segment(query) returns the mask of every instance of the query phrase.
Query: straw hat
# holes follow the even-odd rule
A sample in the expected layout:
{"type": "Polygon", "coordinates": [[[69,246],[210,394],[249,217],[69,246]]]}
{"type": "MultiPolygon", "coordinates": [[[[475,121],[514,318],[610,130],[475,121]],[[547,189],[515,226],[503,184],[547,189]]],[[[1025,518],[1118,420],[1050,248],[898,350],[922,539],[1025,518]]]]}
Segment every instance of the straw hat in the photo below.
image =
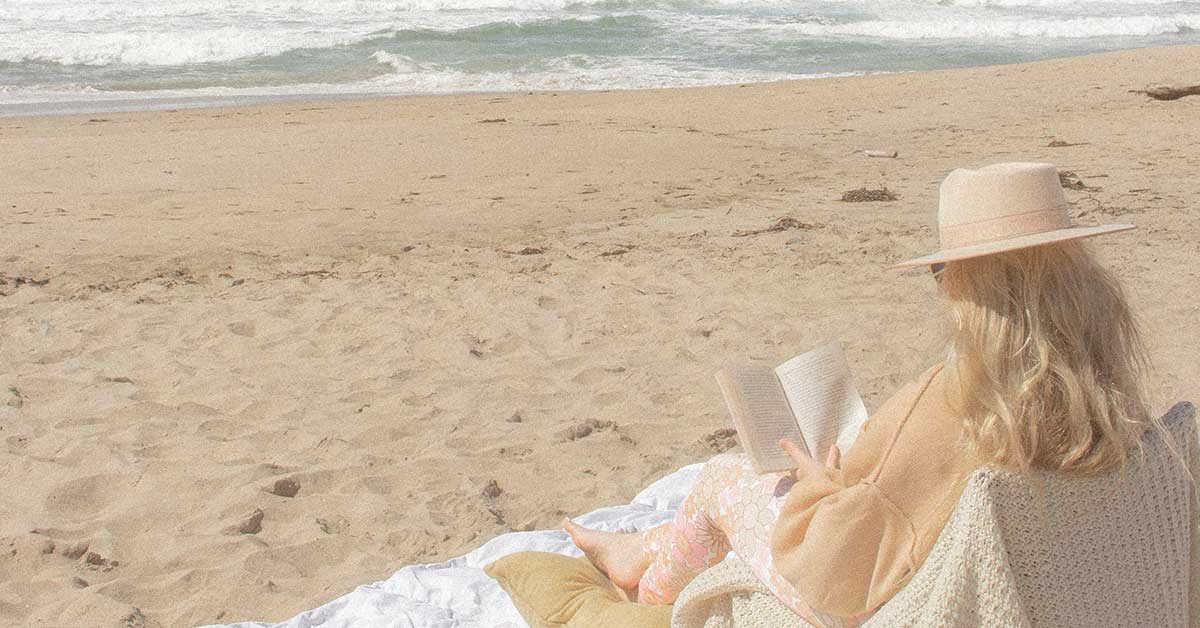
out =
{"type": "Polygon", "coordinates": [[[1133,229],[1136,225],[1112,224],[1089,226],[1072,224],[1057,169],[1053,164],[1043,163],[1012,162],[990,165],[976,170],[956,169],[949,174],[940,186],[938,225],[941,248],[932,254],[894,264],[891,269],[942,263],[1046,244],[1133,229]]]}

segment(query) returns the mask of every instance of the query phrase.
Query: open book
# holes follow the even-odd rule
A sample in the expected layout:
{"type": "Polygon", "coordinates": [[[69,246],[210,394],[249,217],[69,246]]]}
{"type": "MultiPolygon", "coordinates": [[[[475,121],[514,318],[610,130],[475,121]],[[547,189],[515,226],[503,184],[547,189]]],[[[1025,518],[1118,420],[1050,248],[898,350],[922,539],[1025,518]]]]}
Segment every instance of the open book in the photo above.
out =
{"type": "Polygon", "coordinates": [[[867,416],[863,401],[854,387],[843,351],[837,343],[829,343],[793,358],[775,368],[759,367],[724,368],[715,374],[741,442],[757,473],[767,473],[793,469],[796,465],[777,443],[782,438],[791,439],[805,449],[819,464],[823,464],[830,448],[836,443],[843,453],[850,448],[867,416]]]}

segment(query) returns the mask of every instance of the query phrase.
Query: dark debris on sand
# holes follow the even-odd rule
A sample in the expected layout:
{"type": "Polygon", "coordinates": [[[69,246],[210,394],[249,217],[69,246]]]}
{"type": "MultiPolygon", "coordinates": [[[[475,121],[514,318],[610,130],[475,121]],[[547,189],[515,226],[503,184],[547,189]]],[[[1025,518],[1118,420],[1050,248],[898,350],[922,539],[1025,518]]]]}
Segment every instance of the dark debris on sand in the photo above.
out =
{"type": "Polygon", "coordinates": [[[703,437],[702,441],[707,448],[717,453],[722,453],[736,447],[739,443],[736,430],[731,428],[721,428],[703,437]]]}
{"type": "Polygon", "coordinates": [[[1069,189],[1079,191],[1097,191],[1101,188],[1087,186],[1075,172],[1071,171],[1059,171],[1059,177],[1060,183],[1064,189],[1069,189]]]}
{"type": "Polygon", "coordinates": [[[752,236],[767,233],[780,232],[788,230],[797,229],[807,230],[816,228],[821,225],[810,223],[806,223],[791,217],[784,217],[779,219],[771,226],[761,229],[735,231],[732,235],[734,237],[741,237],[752,236]]]}
{"type": "Polygon", "coordinates": [[[300,485],[299,481],[293,478],[283,478],[275,481],[269,492],[278,496],[289,498],[295,497],[298,493],[300,489],[300,485]]]}
{"type": "Polygon", "coordinates": [[[240,522],[224,529],[223,533],[227,535],[254,534],[261,532],[264,513],[261,509],[255,509],[247,518],[240,522]]]}
{"type": "Polygon", "coordinates": [[[1149,87],[1144,90],[1130,90],[1134,93],[1143,94],[1155,100],[1165,101],[1176,100],[1185,96],[1200,95],[1200,85],[1188,85],[1186,86],[1157,86],[1149,87]]]}
{"type": "Polygon", "coordinates": [[[869,202],[894,201],[898,199],[898,195],[884,187],[877,189],[871,189],[864,187],[844,192],[840,200],[844,202],[869,202]]]}
{"type": "Polygon", "coordinates": [[[493,479],[483,488],[482,493],[485,497],[493,499],[498,497],[504,492],[495,479],[493,479]]]}
{"type": "Polygon", "coordinates": [[[511,255],[537,255],[545,253],[546,249],[542,247],[537,247],[527,246],[518,250],[498,249],[500,252],[511,255]]]}
{"type": "Polygon", "coordinates": [[[598,257],[609,257],[623,255],[633,250],[636,246],[632,244],[617,244],[614,248],[604,252],[599,253],[598,257]]]}
{"type": "Polygon", "coordinates": [[[610,420],[588,419],[583,422],[561,431],[558,433],[559,441],[564,442],[575,441],[586,437],[590,435],[594,432],[611,429],[615,429],[615,423],[610,420]]]}

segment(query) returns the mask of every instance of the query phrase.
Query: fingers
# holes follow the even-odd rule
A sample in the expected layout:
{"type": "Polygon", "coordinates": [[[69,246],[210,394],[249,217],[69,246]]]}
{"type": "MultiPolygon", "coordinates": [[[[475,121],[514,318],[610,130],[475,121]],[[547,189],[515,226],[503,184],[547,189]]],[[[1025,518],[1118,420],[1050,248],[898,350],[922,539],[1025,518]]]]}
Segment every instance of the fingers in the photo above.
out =
{"type": "MultiPolygon", "coordinates": [[[[788,439],[779,439],[778,444],[797,466],[792,475],[797,479],[806,474],[821,471],[820,465],[812,459],[810,455],[796,443],[788,439]]],[[[825,462],[825,467],[835,469],[840,467],[841,451],[835,444],[828,452],[825,462]]]]}
{"type": "Polygon", "coordinates": [[[798,466],[804,464],[807,460],[807,456],[801,448],[794,442],[787,438],[779,440],[778,444],[798,466]]]}
{"type": "Polygon", "coordinates": [[[833,469],[839,468],[840,464],[840,450],[837,445],[833,445],[830,449],[826,461],[826,467],[833,469]]]}

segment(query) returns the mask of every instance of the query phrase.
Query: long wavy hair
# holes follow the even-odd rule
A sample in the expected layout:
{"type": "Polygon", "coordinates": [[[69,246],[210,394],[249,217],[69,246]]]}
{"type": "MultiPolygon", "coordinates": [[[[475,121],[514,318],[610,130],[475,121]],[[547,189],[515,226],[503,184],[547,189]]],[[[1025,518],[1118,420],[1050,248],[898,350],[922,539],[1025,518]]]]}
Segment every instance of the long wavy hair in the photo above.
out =
{"type": "Polygon", "coordinates": [[[1075,240],[947,263],[939,274],[939,283],[950,308],[949,336],[955,355],[954,384],[948,386],[948,401],[964,420],[967,440],[974,451],[995,463],[1024,471],[1036,469],[1081,473],[1097,473],[1123,467],[1145,430],[1154,424],[1148,411],[1141,378],[1149,366],[1138,328],[1119,282],[1093,258],[1085,244],[1075,240]]]}

